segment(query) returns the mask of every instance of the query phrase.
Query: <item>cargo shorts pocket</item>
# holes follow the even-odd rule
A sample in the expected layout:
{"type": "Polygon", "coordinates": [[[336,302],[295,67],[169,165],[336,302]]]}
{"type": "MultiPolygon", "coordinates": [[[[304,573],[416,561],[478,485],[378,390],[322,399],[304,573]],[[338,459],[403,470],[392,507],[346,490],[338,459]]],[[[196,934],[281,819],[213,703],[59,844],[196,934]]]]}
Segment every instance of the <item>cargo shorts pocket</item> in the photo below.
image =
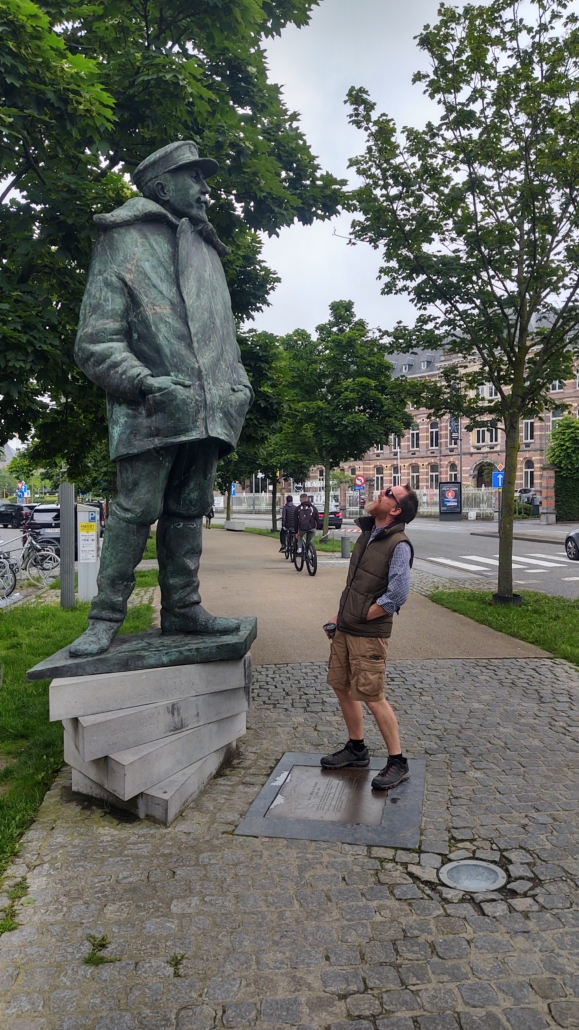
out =
{"type": "Polygon", "coordinates": [[[382,654],[373,656],[357,657],[351,660],[351,685],[355,690],[369,699],[382,697],[384,688],[385,679],[386,659],[382,654]]]}

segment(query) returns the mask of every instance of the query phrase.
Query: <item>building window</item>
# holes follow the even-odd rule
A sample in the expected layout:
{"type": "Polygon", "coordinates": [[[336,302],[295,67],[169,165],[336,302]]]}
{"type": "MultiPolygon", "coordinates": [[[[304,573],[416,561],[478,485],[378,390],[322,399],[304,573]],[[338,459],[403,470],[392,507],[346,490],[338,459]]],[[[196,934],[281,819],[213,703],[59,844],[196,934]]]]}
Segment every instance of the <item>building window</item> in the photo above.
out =
{"type": "Polygon", "coordinates": [[[318,471],[318,476],[319,480],[323,480],[324,478],[324,470],[323,468],[319,468],[318,471]]]}
{"type": "Polygon", "coordinates": [[[413,490],[418,490],[420,486],[420,472],[419,465],[413,464],[410,468],[410,485],[413,490]]]}
{"type": "Polygon", "coordinates": [[[375,448],[375,452],[376,456],[381,455],[383,452],[383,444],[377,444],[375,448]]]}
{"type": "Polygon", "coordinates": [[[415,423],[410,430],[410,450],[418,450],[420,447],[420,433],[419,426],[415,423]]]}
{"type": "Polygon", "coordinates": [[[555,426],[559,420],[563,417],[564,411],[562,407],[556,407],[551,413],[551,432],[555,427],[555,426]]]}
{"type": "Polygon", "coordinates": [[[400,486],[400,468],[397,464],[392,467],[392,486],[400,486]]]}
{"type": "Polygon", "coordinates": [[[476,445],[484,445],[486,442],[486,428],[478,428],[475,432],[475,439],[476,445]]]}
{"type": "Polygon", "coordinates": [[[558,392],[564,389],[564,382],[556,380],[551,383],[550,388],[550,392],[558,392]]]}
{"type": "Polygon", "coordinates": [[[487,438],[489,444],[497,444],[499,439],[499,431],[497,426],[489,425],[487,429],[487,438]]]}
{"type": "Polygon", "coordinates": [[[438,421],[431,421],[429,428],[429,447],[432,449],[437,449],[439,445],[439,425],[438,421]]]}
{"type": "Polygon", "coordinates": [[[480,398],[484,399],[486,394],[486,388],[483,384],[478,387],[478,392],[479,398],[480,398]]]}
{"type": "Polygon", "coordinates": [[[399,451],[400,447],[400,437],[396,435],[392,435],[390,439],[390,445],[392,452],[399,451]]]}
{"type": "Polygon", "coordinates": [[[427,370],[430,364],[430,361],[426,360],[422,360],[424,361],[421,361],[421,370],[427,370]]]}
{"type": "Polygon", "coordinates": [[[439,481],[439,468],[438,464],[431,464],[429,467],[429,489],[437,489],[439,481]]]}
{"type": "Polygon", "coordinates": [[[404,373],[408,373],[411,367],[411,365],[406,363],[402,365],[402,372],[404,373]]]}
{"type": "Polygon", "coordinates": [[[351,476],[355,476],[357,473],[357,471],[355,467],[351,467],[350,470],[350,474],[351,476]]]}
{"type": "Polygon", "coordinates": [[[448,469],[448,482],[458,482],[458,469],[456,463],[450,463],[448,469]]]}
{"type": "Polygon", "coordinates": [[[532,489],[534,486],[534,462],[530,459],[525,461],[524,465],[523,474],[523,482],[524,488],[528,489],[532,489]]]}
{"type": "Polygon", "coordinates": [[[498,397],[498,392],[496,388],[493,384],[489,383],[488,386],[488,395],[489,399],[494,399],[498,397]]]}
{"type": "Polygon", "coordinates": [[[576,385],[578,389],[579,387],[579,369],[576,374],[576,385]]]}
{"type": "Polygon", "coordinates": [[[526,443],[530,443],[534,441],[534,419],[525,419],[523,422],[523,441],[526,443]]]}
{"type": "Polygon", "coordinates": [[[382,466],[377,466],[375,469],[375,488],[376,494],[383,490],[384,486],[384,471],[382,466]]]}

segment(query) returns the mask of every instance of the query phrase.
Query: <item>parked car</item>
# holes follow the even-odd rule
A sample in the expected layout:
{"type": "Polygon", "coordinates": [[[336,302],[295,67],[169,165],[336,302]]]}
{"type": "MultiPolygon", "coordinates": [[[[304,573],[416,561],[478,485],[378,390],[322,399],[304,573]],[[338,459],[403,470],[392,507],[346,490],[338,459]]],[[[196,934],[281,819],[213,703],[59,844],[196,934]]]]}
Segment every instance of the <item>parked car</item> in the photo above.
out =
{"type": "Polygon", "coordinates": [[[566,537],[565,544],[565,550],[568,558],[571,560],[579,561],[579,530],[575,530],[566,537]]]}
{"type": "Polygon", "coordinates": [[[20,528],[24,520],[25,513],[34,509],[37,505],[29,504],[19,504],[2,501],[0,504],[0,527],[7,528],[20,528]]]}
{"type": "MultiPolygon", "coordinates": [[[[50,548],[60,554],[60,506],[56,504],[39,505],[35,507],[27,528],[37,542],[44,548],[50,548]]],[[[103,515],[101,502],[89,502],[89,506],[99,510],[101,521],[101,536],[103,529],[103,515]]],[[[76,504],[75,506],[75,517],[76,515],[76,504]]]]}
{"type": "MultiPolygon", "coordinates": [[[[330,511],[329,516],[329,523],[328,521],[329,528],[334,528],[339,529],[342,527],[343,517],[341,512],[338,508],[330,511]]],[[[317,529],[323,529],[324,511],[322,511],[318,513],[317,529]]]]}

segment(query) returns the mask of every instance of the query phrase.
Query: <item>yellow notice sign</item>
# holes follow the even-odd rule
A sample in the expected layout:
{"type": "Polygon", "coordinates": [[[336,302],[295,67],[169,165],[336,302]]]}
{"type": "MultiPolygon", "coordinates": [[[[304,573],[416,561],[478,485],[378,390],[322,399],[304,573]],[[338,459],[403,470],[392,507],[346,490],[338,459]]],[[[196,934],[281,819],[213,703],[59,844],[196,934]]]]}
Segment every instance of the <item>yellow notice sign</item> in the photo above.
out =
{"type": "Polygon", "coordinates": [[[79,524],[79,531],[82,533],[96,533],[96,523],[83,522],[79,524]]]}

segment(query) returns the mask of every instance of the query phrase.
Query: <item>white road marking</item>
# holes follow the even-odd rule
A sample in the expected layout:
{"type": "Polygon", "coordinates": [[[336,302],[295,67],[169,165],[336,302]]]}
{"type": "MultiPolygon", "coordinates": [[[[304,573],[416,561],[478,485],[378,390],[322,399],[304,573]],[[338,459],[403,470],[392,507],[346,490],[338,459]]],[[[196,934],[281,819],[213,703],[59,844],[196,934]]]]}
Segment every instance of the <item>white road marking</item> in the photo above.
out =
{"type": "MultiPolygon", "coordinates": [[[[498,566],[499,563],[497,559],[493,558],[488,558],[482,557],[478,555],[462,555],[459,557],[463,558],[478,561],[489,564],[493,566],[498,566]]],[[[525,569],[525,565],[519,565],[513,564],[512,567],[514,569],[525,569]]]]}
{"type": "Polygon", "coordinates": [[[579,581],[579,576],[573,576],[571,577],[562,577],[562,581],[579,581]]]}
{"type": "MultiPolygon", "coordinates": [[[[569,559],[565,558],[560,558],[555,556],[542,553],[536,553],[532,552],[527,554],[531,557],[540,558],[544,558],[564,565],[568,563],[569,559]]],[[[522,561],[526,559],[521,558],[522,561]]]]}
{"type": "MultiPolygon", "coordinates": [[[[529,564],[538,566],[542,567],[553,568],[560,568],[559,562],[548,561],[535,559],[530,557],[522,559],[529,564]]],[[[493,557],[499,557],[497,554],[493,557]]],[[[538,571],[537,569],[532,571],[538,571]]]]}
{"type": "Polygon", "coordinates": [[[457,561],[445,558],[436,558],[430,557],[426,560],[460,568],[469,571],[476,571],[488,573],[488,569],[484,567],[457,561]]]}

